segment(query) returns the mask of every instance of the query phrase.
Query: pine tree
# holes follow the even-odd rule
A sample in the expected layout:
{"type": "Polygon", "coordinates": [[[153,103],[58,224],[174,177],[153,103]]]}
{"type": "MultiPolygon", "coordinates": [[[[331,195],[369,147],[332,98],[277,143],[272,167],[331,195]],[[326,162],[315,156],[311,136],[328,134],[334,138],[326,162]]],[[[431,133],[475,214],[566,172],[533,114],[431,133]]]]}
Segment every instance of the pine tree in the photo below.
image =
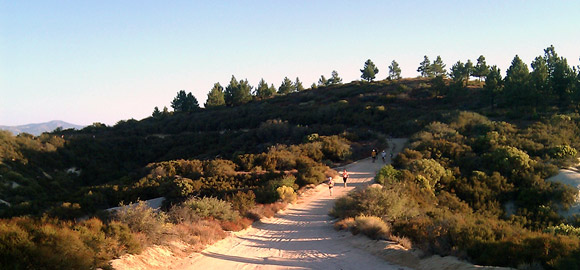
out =
{"type": "Polygon", "coordinates": [[[288,94],[294,92],[295,88],[292,81],[287,77],[285,77],[282,83],[278,89],[278,94],[282,94],[283,95],[288,94]]]}
{"type": "Polygon", "coordinates": [[[234,96],[237,91],[239,91],[239,83],[233,74],[230,83],[226,87],[224,92],[224,96],[225,104],[229,106],[233,106],[234,104],[234,96]]]}
{"type": "Polygon", "coordinates": [[[485,57],[482,55],[481,54],[477,60],[477,63],[474,68],[473,72],[473,76],[478,78],[478,79],[480,82],[482,77],[486,77],[489,72],[490,68],[489,67],[486,63],[485,57]]]}
{"type": "Polygon", "coordinates": [[[173,100],[171,103],[171,107],[173,108],[175,112],[188,112],[193,111],[199,109],[199,104],[197,100],[192,94],[191,92],[190,92],[186,94],[185,90],[180,90],[177,94],[177,95],[173,100]]]}
{"type": "Polygon", "coordinates": [[[490,69],[486,76],[484,89],[489,97],[490,97],[491,106],[492,110],[494,108],[495,100],[496,96],[500,93],[501,93],[503,85],[503,82],[500,69],[495,66],[495,65],[490,68],[490,69]]]}
{"type": "Polygon", "coordinates": [[[440,56],[437,56],[436,60],[434,60],[432,65],[430,65],[427,69],[427,76],[430,77],[436,77],[440,76],[444,78],[446,74],[446,68],[445,70],[446,65],[443,62],[440,56]]]}
{"type": "Polygon", "coordinates": [[[255,96],[261,99],[267,98],[272,96],[275,95],[276,91],[274,88],[272,92],[272,90],[264,80],[263,77],[258,84],[255,91],[255,96]]]}
{"type": "Polygon", "coordinates": [[[423,77],[428,77],[431,71],[431,63],[428,57],[425,54],[424,59],[420,64],[420,65],[417,70],[417,72],[419,72],[422,78],[423,77]]]}
{"type": "Polygon", "coordinates": [[[230,83],[226,88],[224,93],[225,95],[225,101],[226,105],[231,106],[235,106],[243,104],[248,102],[252,99],[251,92],[252,86],[250,86],[247,80],[242,80],[238,82],[233,75],[230,83]]]}
{"type": "Polygon", "coordinates": [[[465,79],[465,75],[467,72],[465,65],[465,64],[460,61],[458,61],[451,67],[450,72],[450,74],[449,74],[455,85],[463,87],[465,79]]]}
{"type": "Polygon", "coordinates": [[[298,77],[297,76],[294,84],[295,90],[297,92],[303,91],[306,89],[303,86],[302,82],[300,81],[298,77]]]}
{"type": "Polygon", "coordinates": [[[326,79],[324,75],[321,75],[321,76],[318,82],[318,86],[328,86],[329,84],[328,80],[326,79]]]}
{"type": "Polygon", "coordinates": [[[547,63],[543,57],[539,56],[532,61],[531,66],[533,70],[530,74],[530,84],[532,92],[533,104],[536,107],[543,103],[542,100],[545,100],[549,98],[551,93],[549,93],[549,73],[547,63]]]}
{"type": "Polygon", "coordinates": [[[529,81],[529,71],[527,65],[516,55],[512,61],[511,66],[507,69],[506,73],[505,82],[505,87],[504,94],[509,101],[507,103],[513,103],[517,105],[521,105],[526,103],[530,97],[528,85],[529,81]]]}
{"type": "Polygon", "coordinates": [[[473,72],[473,68],[474,68],[472,61],[468,59],[465,65],[464,75],[465,77],[465,81],[466,85],[467,85],[473,72]]]}
{"type": "Polygon", "coordinates": [[[379,71],[378,69],[370,59],[368,59],[364,64],[364,68],[360,70],[362,74],[361,77],[363,79],[369,81],[367,82],[372,82],[373,79],[375,79],[376,75],[379,71]]]}
{"type": "Polygon", "coordinates": [[[213,87],[208,94],[207,97],[206,103],[204,104],[205,108],[209,108],[214,107],[223,106],[225,105],[224,92],[223,88],[218,81],[217,83],[215,83],[213,87]]]}
{"type": "Polygon", "coordinates": [[[342,78],[340,78],[336,70],[333,70],[331,74],[331,78],[328,80],[328,84],[330,85],[341,84],[342,82],[342,78]]]}
{"type": "Polygon", "coordinates": [[[156,105],[152,114],[153,119],[154,118],[159,118],[163,115],[162,114],[158,107],[156,105]]]}
{"type": "Polygon", "coordinates": [[[392,80],[397,80],[401,78],[401,70],[398,63],[394,60],[393,60],[388,68],[389,68],[389,74],[387,78],[387,79],[392,80]]]}

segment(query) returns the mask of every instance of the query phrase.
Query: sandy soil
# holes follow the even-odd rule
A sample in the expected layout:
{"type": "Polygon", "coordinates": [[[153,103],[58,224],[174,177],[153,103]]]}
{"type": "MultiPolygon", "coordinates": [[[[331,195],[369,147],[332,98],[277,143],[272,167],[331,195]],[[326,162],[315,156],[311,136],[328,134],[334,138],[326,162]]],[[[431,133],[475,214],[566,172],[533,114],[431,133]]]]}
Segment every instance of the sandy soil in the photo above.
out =
{"type": "MultiPolygon", "coordinates": [[[[379,157],[375,164],[369,158],[347,165],[350,176],[347,187],[343,187],[342,178],[336,179],[333,196],[330,196],[328,186],[323,184],[301,196],[300,201],[275,217],[257,222],[251,228],[235,233],[198,253],[194,253],[184,258],[178,258],[174,255],[167,255],[162,248],[153,255],[168,257],[164,263],[157,260],[140,263],[139,255],[128,260],[118,260],[112,264],[117,269],[293,269],[435,269],[477,269],[488,268],[474,266],[450,257],[443,258],[435,256],[420,260],[420,252],[407,250],[392,242],[371,240],[362,236],[354,236],[345,231],[335,231],[332,227],[333,221],[328,213],[337,198],[356,188],[362,188],[370,184],[376,172],[383,164],[379,157]]],[[[401,139],[393,139],[397,152],[401,150],[407,140],[401,139]]],[[[387,162],[391,162],[387,154],[387,162]]]]}

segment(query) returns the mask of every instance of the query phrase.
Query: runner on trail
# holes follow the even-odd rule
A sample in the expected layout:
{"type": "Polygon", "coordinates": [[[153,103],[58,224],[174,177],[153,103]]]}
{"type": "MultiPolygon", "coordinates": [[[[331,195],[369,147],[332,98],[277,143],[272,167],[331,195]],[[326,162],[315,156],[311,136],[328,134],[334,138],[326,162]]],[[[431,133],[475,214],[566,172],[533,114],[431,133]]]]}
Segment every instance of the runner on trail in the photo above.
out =
{"type": "Polygon", "coordinates": [[[330,195],[331,197],[333,192],[334,182],[332,176],[329,176],[328,183],[330,195]]]}
{"type": "Polygon", "coordinates": [[[384,149],[381,153],[381,156],[384,164],[386,161],[386,153],[384,149]]]}
{"type": "Polygon", "coordinates": [[[372,160],[373,164],[374,163],[376,159],[377,153],[376,149],[373,149],[371,154],[372,160]]]}
{"type": "Polygon", "coordinates": [[[344,185],[345,189],[347,186],[347,182],[349,175],[346,169],[345,168],[342,174],[344,185]]]}

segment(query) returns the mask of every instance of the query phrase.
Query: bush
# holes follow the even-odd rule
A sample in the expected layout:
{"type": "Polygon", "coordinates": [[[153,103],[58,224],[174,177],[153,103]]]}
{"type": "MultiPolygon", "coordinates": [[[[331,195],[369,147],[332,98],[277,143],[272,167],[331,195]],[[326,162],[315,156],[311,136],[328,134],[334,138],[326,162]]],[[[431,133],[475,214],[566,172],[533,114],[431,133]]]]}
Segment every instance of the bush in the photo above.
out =
{"type": "Polygon", "coordinates": [[[251,190],[250,190],[246,192],[240,191],[239,191],[232,195],[228,197],[228,201],[232,204],[232,208],[237,211],[241,214],[244,215],[251,209],[256,206],[256,197],[253,191],[251,190]]]}
{"type": "Polygon", "coordinates": [[[442,166],[436,161],[432,159],[419,159],[414,161],[410,163],[409,168],[411,172],[415,173],[418,181],[423,184],[423,186],[429,189],[433,190],[435,186],[439,181],[443,177],[448,174],[443,166],[442,166]]]}
{"type": "Polygon", "coordinates": [[[356,231],[362,233],[372,239],[388,239],[390,236],[390,226],[384,222],[381,218],[374,216],[368,216],[362,215],[358,216],[354,219],[355,225],[354,229],[356,235],[356,231]]]}
{"type": "Polygon", "coordinates": [[[294,190],[293,188],[286,186],[281,186],[282,187],[278,187],[276,190],[281,201],[287,203],[294,203],[297,199],[297,195],[294,190]]]}
{"type": "Polygon", "coordinates": [[[392,184],[398,181],[401,175],[401,172],[395,169],[394,168],[393,166],[389,164],[390,165],[383,166],[377,173],[375,177],[375,182],[381,184],[381,185],[392,184]]]}
{"type": "Polygon", "coordinates": [[[338,221],[333,225],[334,229],[339,230],[350,230],[355,226],[355,222],[354,218],[346,218],[339,221],[338,221]]]}
{"type": "Polygon", "coordinates": [[[390,188],[370,187],[362,191],[352,193],[344,197],[339,198],[330,212],[330,215],[341,218],[355,217],[361,214],[372,216],[377,216],[389,221],[398,219],[411,217],[417,215],[417,205],[401,192],[401,186],[395,186],[390,188]]]}
{"type": "Polygon", "coordinates": [[[345,139],[335,135],[333,136],[325,136],[321,137],[322,145],[322,151],[327,159],[334,161],[343,161],[347,159],[352,153],[350,149],[350,143],[345,139]]]}
{"type": "Polygon", "coordinates": [[[203,218],[207,218],[211,217],[221,221],[225,220],[230,221],[234,221],[239,219],[239,214],[237,211],[233,210],[231,204],[228,202],[211,197],[205,197],[203,198],[193,198],[188,200],[183,203],[184,206],[190,208],[199,216],[203,218]]]}
{"type": "Polygon", "coordinates": [[[143,201],[138,201],[140,202],[127,206],[122,206],[115,214],[116,219],[122,223],[127,224],[131,231],[142,233],[146,236],[148,240],[154,243],[159,243],[165,231],[165,225],[168,217],[162,212],[158,212],[151,208],[143,201]]]}

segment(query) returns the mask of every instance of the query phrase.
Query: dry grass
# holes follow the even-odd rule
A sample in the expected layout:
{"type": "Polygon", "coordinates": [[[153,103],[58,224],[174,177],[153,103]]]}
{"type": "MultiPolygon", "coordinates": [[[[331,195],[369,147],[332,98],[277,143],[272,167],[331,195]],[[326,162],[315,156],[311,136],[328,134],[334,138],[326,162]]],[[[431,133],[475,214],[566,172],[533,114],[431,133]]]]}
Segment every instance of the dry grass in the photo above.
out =
{"type": "Polygon", "coordinates": [[[339,230],[351,230],[355,225],[355,223],[354,218],[345,218],[347,219],[343,219],[333,224],[334,229],[339,230]]]}
{"type": "Polygon", "coordinates": [[[391,229],[389,224],[385,223],[381,218],[374,216],[366,216],[362,215],[358,216],[354,219],[355,225],[353,233],[357,233],[359,232],[373,239],[388,239],[391,234],[390,233],[391,229]]]}
{"type": "Polygon", "coordinates": [[[287,204],[288,203],[282,202],[275,202],[277,203],[267,204],[257,204],[254,208],[249,211],[248,212],[248,217],[256,221],[261,219],[264,218],[268,218],[272,217],[278,212],[281,210],[286,208],[287,204]]]}
{"type": "Polygon", "coordinates": [[[412,243],[410,239],[406,237],[401,237],[393,235],[392,234],[389,238],[393,241],[398,243],[400,245],[407,249],[412,249],[413,247],[412,243]]]}

